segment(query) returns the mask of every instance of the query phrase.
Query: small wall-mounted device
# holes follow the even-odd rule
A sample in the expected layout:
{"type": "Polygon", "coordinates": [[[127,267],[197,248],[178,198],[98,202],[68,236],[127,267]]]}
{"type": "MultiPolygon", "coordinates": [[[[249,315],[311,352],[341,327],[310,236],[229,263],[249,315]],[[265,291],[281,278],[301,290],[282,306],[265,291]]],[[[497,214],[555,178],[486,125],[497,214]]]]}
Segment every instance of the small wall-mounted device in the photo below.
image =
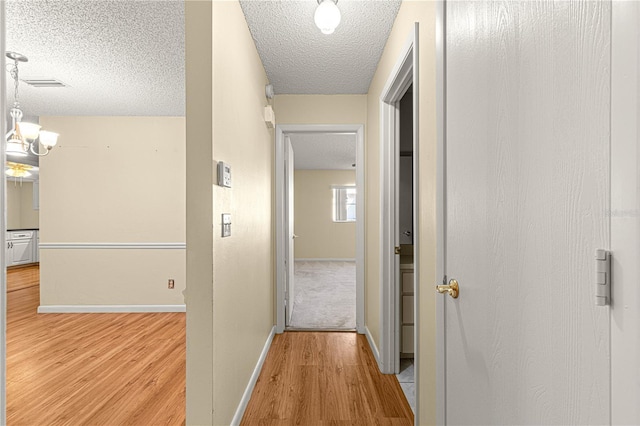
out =
{"type": "Polygon", "coordinates": [[[268,84],[266,85],[265,86],[265,95],[267,99],[273,99],[275,93],[274,92],[274,88],[272,84],[268,84]]]}
{"type": "Polygon", "coordinates": [[[264,107],[264,116],[265,122],[268,128],[275,128],[275,114],[272,107],[269,105],[264,107]]]}
{"type": "Polygon", "coordinates": [[[231,187],[231,171],[230,166],[226,163],[222,162],[218,162],[217,167],[218,185],[224,187],[231,187]]]}
{"type": "Polygon", "coordinates": [[[231,214],[222,214],[222,232],[221,236],[224,237],[222,238],[231,236],[231,214]]]}

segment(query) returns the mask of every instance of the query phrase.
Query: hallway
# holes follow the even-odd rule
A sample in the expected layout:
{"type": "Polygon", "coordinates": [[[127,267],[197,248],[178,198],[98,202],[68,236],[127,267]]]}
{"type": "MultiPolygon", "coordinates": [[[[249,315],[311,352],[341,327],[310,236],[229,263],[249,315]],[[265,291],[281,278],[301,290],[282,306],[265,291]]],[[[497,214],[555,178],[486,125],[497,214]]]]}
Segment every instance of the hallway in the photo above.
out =
{"type": "Polygon", "coordinates": [[[347,332],[287,332],[275,337],[263,368],[244,415],[242,425],[267,424],[360,424],[364,425],[377,424],[413,425],[414,417],[395,375],[381,375],[367,343],[365,336],[347,332]]]}

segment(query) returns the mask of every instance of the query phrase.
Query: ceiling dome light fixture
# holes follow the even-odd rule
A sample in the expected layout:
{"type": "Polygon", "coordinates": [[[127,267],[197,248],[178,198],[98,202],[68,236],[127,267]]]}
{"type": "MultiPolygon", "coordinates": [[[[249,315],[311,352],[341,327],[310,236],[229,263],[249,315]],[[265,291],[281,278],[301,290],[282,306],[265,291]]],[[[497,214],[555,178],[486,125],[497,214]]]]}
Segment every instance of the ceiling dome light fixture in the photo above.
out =
{"type": "Polygon", "coordinates": [[[41,131],[39,125],[22,121],[23,113],[20,107],[18,96],[19,79],[18,70],[18,62],[28,62],[28,58],[20,53],[12,52],[6,52],[6,56],[15,62],[10,70],[11,77],[14,79],[14,104],[10,111],[10,115],[12,119],[12,128],[6,135],[6,154],[13,156],[24,157],[28,155],[29,149],[34,155],[43,156],[47,155],[57,142],[58,134],[53,132],[41,131]],[[45,153],[35,149],[37,145],[42,145],[46,149],[45,153]]]}
{"type": "Polygon", "coordinates": [[[316,26],[321,30],[323,34],[332,34],[341,21],[341,16],[340,11],[337,6],[337,0],[317,0],[319,4],[315,12],[314,19],[316,26]]]}

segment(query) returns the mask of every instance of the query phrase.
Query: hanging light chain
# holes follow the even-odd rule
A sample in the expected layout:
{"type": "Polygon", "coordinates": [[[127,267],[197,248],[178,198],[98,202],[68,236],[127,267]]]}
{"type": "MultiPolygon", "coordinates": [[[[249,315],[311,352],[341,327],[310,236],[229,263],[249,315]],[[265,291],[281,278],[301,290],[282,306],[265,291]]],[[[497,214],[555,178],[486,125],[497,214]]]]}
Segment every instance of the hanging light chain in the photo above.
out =
{"type": "Polygon", "coordinates": [[[10,73],[11,76],[14,80],[14,103],[16,107],[19,106],[18,94],[19,86],[19,80],[18,61],[16,58],[14,61],[14,66],[11,68],[10,73]]]}

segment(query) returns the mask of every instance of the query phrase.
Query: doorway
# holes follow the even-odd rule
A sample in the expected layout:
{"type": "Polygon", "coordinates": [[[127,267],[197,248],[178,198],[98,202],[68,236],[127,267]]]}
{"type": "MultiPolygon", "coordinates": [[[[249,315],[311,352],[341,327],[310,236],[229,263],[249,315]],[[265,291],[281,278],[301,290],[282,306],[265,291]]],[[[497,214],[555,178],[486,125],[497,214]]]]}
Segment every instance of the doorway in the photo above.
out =
{"type": "MultiPolygon", "coordinates": [[[[286,329],[341,330],[350,329],[363,333],[364,326],[364,168],[360,161],[364,156],[363,125],[277,125],[276,130],[276,266],[277,282],[276,301],[277,317],[276,332],[281,333],[286,329]],[[317,166],[295,166],[295,151],[306,152],[323,136],[331,136],[336,144],[349,140],[353,141],[355,160],[347,160],[350,170],[322,171],[317,166]],[[325,218],[330,214],[333,229],[348,231],[346,227],[355,225],[355,250],[346,253],[338,235],[320,244],[314,244],[313,234],[317,234],[312,219],[317,209],[322,209],[325,218]],[[356,304],[345,308],[353,310],[355,306],[355,314],[331,317],[331,309],[324,309],[322,305],[314,307],[314,300],[334,300],[342,303],[350,291],[356,304]],[[311,197],[297,204],[304,217],[296,223],[295,217],[296,193],[300,197],[311,197]],[[315,284],[319,282],[332,283],[330,288],[319,291],[315,284]],[[355,179],[346,177],[355,170],[355,179]],[[321,193],[321,198],[314,197],[312,192],[321,193]],[[342,286],[334,286],[336,281],[346,283],[342,286]],[[356,285],[349,290],[349,279],[356,285]],[[334,299],[323,299],[322,292],[325,296],[334,299]]],[[[317,162],[317,155],[306,156],[317,162]]]]}
{"type": "Polygon", "coordinates": [[[412,354],[418,346],[419,333],[417,327],[419,314],[417,304],[419,289],[416,285],[419,280],[419,264],[412,262],[419,257],[419,234],[418,187],[419,165],[418,110],[418,81],[417,77],[418,27],[417,22],[406,43],[405,48],[389,77],[381,98],[382,122],[382,169],[381,260],[382,294],[380,368],[383,373],[396,374],[400,372],[401,353],[412,354]]]}
{"type": "Polygon", "coordinates": [[[414,335],[415,323],[415,293],[414,270],[415,266],[414,255],[414,195],[413,150],[413,86],[410,86],[398,103],[399,114],[398,143],[398,170],[396,188],[398,203],[397,207],[398,213],[397,219],[399,248],[399,282],[397,286],[398,308],[398,352],[399,366],[396,374],[401,387],[410,405],[415,413],[415,382],[414,365],[415,339],[414,335]]]}
{"type": "Polygon", "coordinates": [[[288,284],[286,303],[288,312],[286,325],[289,330],[335,330],[352,331],[356,329],[356,196],[356,135],[349,133],[288,133],[285,137],[286,149],[292,151],[292,155],[287,155],[286,175],[293,175],[287,180],[286,191],[294,196],[287,198],[288,227],[293,233],[286,248],[293,253],[292,271],[286,269],[293,279],[288,284]]]}
{"type": "MultiPolygon", "coordinates": [[[[5,256],[0,256],[0,315],[3,320],[3,325],[0,328],[0,424],[6,424],[6,324],[4,324],[6,320],[7,303],[6,268],[6,260],[5,256]]],[[[0,178],[0,247],[6,247],[6,231],[7,227],[6,218],[6,177],[3,172],[0,178]]],[[[0,69],[6,69],[5,62],[5,35],[6,31],[5,16],[5,2],[0,2],[0,69]]],[[[6,135],[7,125],[4,116],[6,110],[6,96],[0,96],[0,110],[3,116],[0,120],[0,134],[6,135]]],[[[3,142],[0,147],[0,156],[3,166],[6,162],[6,146],[3,142]]],[[[6,83],[4,78],[0,78],[0,93],[6,94],[6,83]]]]}

